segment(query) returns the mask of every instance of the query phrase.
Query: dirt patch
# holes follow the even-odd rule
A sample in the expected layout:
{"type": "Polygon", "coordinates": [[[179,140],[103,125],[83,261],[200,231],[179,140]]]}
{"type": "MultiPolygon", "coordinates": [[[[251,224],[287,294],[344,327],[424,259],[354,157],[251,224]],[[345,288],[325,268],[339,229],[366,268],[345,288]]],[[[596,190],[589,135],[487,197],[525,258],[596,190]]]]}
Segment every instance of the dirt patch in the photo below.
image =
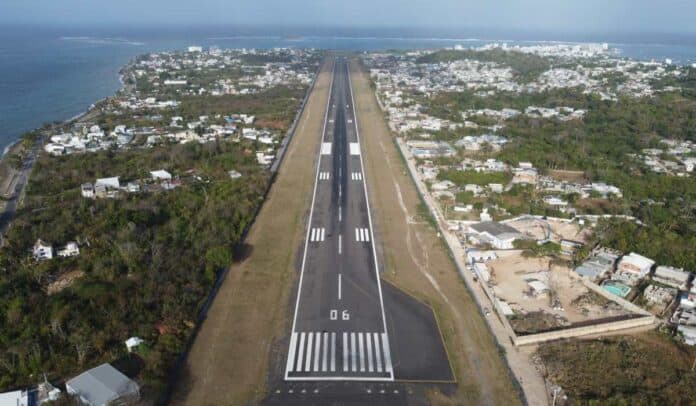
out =
{"type": "Polygon", "coordinates": [[[575,183],[586,183],[587,177],[584,171],[559,170],[549,170],[549,176],[555,180],[564,181],[575,183]]]}
{"type": "Polygon", "coordinates": [[[437,386],[428,392],[432,404],[516,404],[520,403],[496,344],[485,323],[473,299],[461,280],[445,247],[431,224],[419,218],[420,198],[389,132],[382,112],[379,108],[367,76],[354,61],[350,66],[362,140],[371,206],[374,214],[376,238],[384,265],[384,278],[400,288],[431,305],[437,315],[458,383],[456,393],[445,393],[437,386]]]}
{"type": "Polygon", "coordinates": [[[205,320],[190,352],[172,403],[196,405],[232,405],[255,404],[265,395],[270,358],[275,342],[289,333],[291,316],[290,295],[297,276],[295,257],[303,238],[305,220],[310,203],[313,171],[320,138],[331,75],[331,67],[326,63],[322,69],[277,178],[246,240],[252,252],[245,259],[232,266],[205,320]]]}
{"type": "Polygon", "coordinates": [[[616,303],[608,301],[585,287],[580,278],[569,267],[556,263],[547,257],[525,257],[521,254],[512,254],[487,263],[491,276],[490,283],[497,297],[506,302],[515,313],[513,326],[520,326],[522,330],[513,329],[519,333],[531,333],[533,325],[539,325],[537,332],[553,327],[562,326],[595,319],[625,315],[629,313],[616,303]],[[553,319],[556,324],[546,323],[553,319]],[[529,322],[523,319],[529,316],[529,322]],[[544,317],[538,315],[543,313],[544,317]]]}
{"type": "Polygon", "coordinates": [[[65,273],[61,275],[54,281],[47,285],[47,294],[50,295],[57,293],[69,287],[78,279],[84,276],[84,272],[79,270],[73,270],[65,273]]]}

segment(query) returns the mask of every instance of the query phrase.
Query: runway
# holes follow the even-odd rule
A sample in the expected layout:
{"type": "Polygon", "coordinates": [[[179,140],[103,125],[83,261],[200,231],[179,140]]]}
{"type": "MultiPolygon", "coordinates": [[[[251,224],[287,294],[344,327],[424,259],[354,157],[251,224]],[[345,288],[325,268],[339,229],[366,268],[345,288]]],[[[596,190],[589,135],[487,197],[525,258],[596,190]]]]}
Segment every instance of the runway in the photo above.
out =
{"type": "Polygon", "coordinates": [[[327,105],[309,221],[301,267],[301,273],[285,373],[285,380],[394,380],[394,375],[373,233],[361,153],[360,137],[353,107],[353,99],[347,61],[338,57],[335,62],[329,100],[327,105]]]}

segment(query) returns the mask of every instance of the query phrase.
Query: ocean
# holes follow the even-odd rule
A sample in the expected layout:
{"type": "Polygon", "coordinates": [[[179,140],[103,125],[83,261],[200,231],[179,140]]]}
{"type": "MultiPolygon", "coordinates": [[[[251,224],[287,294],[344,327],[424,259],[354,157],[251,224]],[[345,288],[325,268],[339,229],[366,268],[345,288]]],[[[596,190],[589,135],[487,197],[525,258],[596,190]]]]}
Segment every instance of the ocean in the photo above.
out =
{"type": "Polygon", "coordinates": [[[550,42],[607,42],[622,56],[644,60],[662,60],[669,58],[680,64],[696,64],[696,42],[692,36],[602,36],[586,37],[546,34],[500,33],[485,35],[476,32],[431,34],[423,31],[327,29],[283,29],[258,27],[230,28],[222,27],[150,28],[146,29],[124,28],[119,29],[55,27],[0,27],[0,148],[6,148],[23,134],[48,122],[67,120],[85,111],[95,102],[113,94],[120,88],[118,70],[135,56],[148,52],[183,49],[190,45],[213,46],[224,48],[261,48],[284,47],[337,49],[346,50],[413,49],[449,47],[459,44],[466,46],[478,46],[492,42],[506,42],[510,45],[525,45],[550,42]]]}

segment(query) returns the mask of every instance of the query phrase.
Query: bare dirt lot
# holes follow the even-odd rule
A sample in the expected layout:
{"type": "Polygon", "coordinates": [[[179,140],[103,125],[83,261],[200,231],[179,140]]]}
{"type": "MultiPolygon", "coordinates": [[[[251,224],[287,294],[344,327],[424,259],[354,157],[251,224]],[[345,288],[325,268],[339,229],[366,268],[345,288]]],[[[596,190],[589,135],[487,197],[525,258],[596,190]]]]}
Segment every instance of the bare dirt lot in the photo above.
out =
{"type": "Polygon", "coordinates": [[[264,394],[271,350],[275,341],[289,332],[291,316],[289,300],[296,278],[295,257],[301,244],[311,193],[313,169],[320,138],[331,75],[331,66],[324,65],[320,74],[274,185],[246,240],[248,248],[246,258],[232,266],[200,330],[189,355],[172,403],[194,405],[238,405],[258,403],[264,394]]]}
{"type": "Polygon", "coordinates": [[[431,305],[437,315],[458,383],[454,393],[444,393],[439,386],[428,390],[431,404],[519,404],[520,400],[508,374],[507,368],[476,304],[460,278],[442,240],[440,240],[434,227],[420,216],[422,204],[417,192],[390,134],[369,83],[369,78],[360,68],[357,62],[353,61],[351,71],[362,139],[370,200],[374,215],[376,236],[384,265],[384,277],[398,287],[431,305]]]}
{"type": "Polygon", "coordinates": [[[522,219],[505,223],[526,235],[537,240],[541,240],[546,238],[547,230],[550,230],[550,237],[553,242],[558,242],[562,239],[566,239],[581,242],[585,242],[589,239],[591,232],[589,228],[584,228],[575,222],[566,222],[549,219],[545,220],[539,219],[522,219]]]}
{"type": "Polygon", "coordinates": [[[539,313],[550,315],[563,319],[570,323],[575,323],[595,319],[623,315],[628,313],[617,304],[613,306],[604,299],[592,292],[583,285],[579,277],[566,266],[555,264],[548,257],[536,258],[525,258],[520,253],[500,258],[487,264],[491,273],[491,281],[495,295],[508,303],[515,313],[521,315],[530,314],[530,317],[537,317],[542,324],[547,324],[545,320],[541,320],[539,313]],[[532,287],[534,281],[540,282],[547,287],[547,291],[539,290],[535,291],[532,287]]]}

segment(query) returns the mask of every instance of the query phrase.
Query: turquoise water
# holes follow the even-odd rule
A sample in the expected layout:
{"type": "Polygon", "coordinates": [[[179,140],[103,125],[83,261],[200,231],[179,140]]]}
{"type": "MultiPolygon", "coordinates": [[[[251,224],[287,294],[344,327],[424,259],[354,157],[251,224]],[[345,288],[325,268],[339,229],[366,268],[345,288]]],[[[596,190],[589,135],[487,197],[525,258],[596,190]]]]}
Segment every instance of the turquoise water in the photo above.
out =
{"type": "Polygon", "coordinates": [[[610,293],[623,298],[630,292],[631,288],[619,282],[613,281],[610,281],[603,283],[602,288],[610,293]]]}

